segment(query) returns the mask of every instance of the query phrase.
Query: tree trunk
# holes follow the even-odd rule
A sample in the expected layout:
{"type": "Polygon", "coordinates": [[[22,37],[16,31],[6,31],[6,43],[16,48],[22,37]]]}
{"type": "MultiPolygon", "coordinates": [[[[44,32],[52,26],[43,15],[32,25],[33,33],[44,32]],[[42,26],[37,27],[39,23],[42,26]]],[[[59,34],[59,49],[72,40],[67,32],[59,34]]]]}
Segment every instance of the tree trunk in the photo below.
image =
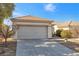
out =
{"type": "Polygon", "coordinates": [[[7,46],[7,38],[5,38],[5,43],[4,44],[6,48],[7,46]]]}

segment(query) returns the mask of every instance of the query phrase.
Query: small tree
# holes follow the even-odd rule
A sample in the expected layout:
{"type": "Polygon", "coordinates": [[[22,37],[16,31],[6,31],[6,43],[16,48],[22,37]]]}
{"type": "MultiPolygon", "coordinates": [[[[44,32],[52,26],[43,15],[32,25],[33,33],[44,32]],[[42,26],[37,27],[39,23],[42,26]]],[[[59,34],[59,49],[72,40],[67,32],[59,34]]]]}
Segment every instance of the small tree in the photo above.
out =
{"type": "Polygon", "coordinates": [[[62,37],[60,36],[62,35],[60,35],[62,31],[61,29],[60,29],[56,31],[56,36],[62,37]]]}
{"type": "Polygon", "coordinates": [[[71,32],[68,30],[63,30],[60,35],[61,35],[62,38],[65,38],[65,42],[67,42],[68,38],[71,38],[71,32]]]}
{"type": "Polygon", "coordinates": [[[3,37],[5,40],[5,46],[7,46],[7,38],[11,37],[14,33],[14,31],[10,29],[10,27],[6,25],[2,25],[1,33],[3,37]]]}

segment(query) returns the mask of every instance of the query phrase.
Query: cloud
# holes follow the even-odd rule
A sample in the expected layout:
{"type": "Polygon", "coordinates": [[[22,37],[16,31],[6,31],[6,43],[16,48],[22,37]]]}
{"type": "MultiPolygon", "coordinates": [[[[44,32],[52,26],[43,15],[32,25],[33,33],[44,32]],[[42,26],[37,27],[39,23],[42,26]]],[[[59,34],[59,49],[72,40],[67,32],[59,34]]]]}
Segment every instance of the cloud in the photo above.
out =
{"type": "Polygon", "coordinates": [[[53,4],[46,4],[44,7],[45,10],[48,11],[54,12],[56,10],[56,6],[53,4]]]}

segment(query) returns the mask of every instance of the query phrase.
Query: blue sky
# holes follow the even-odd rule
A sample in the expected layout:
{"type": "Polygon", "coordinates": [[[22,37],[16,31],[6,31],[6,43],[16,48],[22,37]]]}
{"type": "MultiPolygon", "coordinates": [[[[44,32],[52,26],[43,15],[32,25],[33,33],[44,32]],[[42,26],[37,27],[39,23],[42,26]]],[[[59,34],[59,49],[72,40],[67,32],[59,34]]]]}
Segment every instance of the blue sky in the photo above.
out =
{"type": "Polygon", "coordinates": [[[71,20],[74,21],[79,21],[79,3],[16,3],[15,6],[15,10],[13,12],[13,17],[24,16],[30,15],[39,17],[43,18],[47,18],[47,19],[56,21],[57,22],[63,22],[71,20]]]}

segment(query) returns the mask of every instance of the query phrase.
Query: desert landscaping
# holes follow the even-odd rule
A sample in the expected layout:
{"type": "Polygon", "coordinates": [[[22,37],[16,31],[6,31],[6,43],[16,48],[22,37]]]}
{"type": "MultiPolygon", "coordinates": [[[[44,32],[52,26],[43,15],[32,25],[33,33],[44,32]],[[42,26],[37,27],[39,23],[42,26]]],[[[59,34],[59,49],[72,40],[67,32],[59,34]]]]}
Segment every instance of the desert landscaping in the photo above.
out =
{"type": "Polygon", "coordinates": [[[2,41],[0,41],[0,56],[16,56],[16,47],[17,45],[16,40],[12,39],[13,38],[8,38],[7,41],[7,46],[6,48],[4,44],[4,40],[2,41]]]}

